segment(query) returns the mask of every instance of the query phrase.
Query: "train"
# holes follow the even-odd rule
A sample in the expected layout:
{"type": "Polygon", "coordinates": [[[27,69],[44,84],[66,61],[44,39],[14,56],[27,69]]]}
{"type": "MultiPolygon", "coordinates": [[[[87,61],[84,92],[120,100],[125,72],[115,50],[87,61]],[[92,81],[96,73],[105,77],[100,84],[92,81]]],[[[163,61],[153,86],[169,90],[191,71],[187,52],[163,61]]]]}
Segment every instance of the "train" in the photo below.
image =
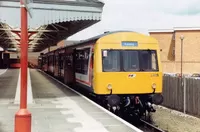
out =
{"type": "Polygon", "coordinates": [[[40,55],[38,59],[39,68],[43,71],[53,76],[69,86],[78,86],[94,96],[99,103],[114,113],[124,113],[136,116],[140,118],[146,115],[146,113],[157,112],[153,106],[154,104],[158,105],[163,102],[162,89],[162,79],[163,75],[160,57],[160,51],[158,41],[153,37],[132,31],[113,31],[111,32],[106,32],[97,36],[84,40],[75,43],[40,55]]]}

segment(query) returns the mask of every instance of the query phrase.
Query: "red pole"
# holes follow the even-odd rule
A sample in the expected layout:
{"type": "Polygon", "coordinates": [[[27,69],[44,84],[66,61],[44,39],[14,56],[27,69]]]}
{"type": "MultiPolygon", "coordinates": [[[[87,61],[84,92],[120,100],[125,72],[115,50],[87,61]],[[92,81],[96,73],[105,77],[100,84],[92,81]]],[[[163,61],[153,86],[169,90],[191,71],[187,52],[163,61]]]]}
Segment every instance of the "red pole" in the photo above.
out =
{"type": "Polygon", "coordinates": [[[15,132],[31,132],[31,114],[27,109],[27,68],[28,50],[28,31],[27,26],[28,28],[27,21],[27,11],[24,5],[23,0],[20,0],[21,6],[21,60],[20,58],[21,64],[21,82],[20,99],[20,107],[19,111],[15,114],[15,132]]]}

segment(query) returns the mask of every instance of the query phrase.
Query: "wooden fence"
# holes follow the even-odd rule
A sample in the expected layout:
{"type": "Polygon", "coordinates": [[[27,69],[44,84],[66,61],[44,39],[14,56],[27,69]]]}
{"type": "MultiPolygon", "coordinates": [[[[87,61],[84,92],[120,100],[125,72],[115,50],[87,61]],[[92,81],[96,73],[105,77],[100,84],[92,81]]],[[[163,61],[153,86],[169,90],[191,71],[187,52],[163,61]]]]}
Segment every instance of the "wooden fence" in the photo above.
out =
{"type": "Polygon", "coordinates": [[[187,114],[193,115],[199,117],[200,117],[200,79],[187,78],[183,78],[183,85],[181,85],[181,79],[180,77],[164,76],[163,79],[163,91],[164,101],[162,105],[172,109],[177,110],[183,112],[187,114]]]}

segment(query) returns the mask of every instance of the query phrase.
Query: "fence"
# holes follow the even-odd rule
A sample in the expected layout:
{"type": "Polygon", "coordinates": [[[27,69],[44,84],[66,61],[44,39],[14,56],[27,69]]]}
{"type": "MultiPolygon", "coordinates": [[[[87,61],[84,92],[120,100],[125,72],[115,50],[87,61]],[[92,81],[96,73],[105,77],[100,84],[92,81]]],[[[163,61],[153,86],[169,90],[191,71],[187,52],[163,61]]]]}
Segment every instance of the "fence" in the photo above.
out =
{"type": "Polygon", "coordinates": [[[181,84],[181,79],[180,77],[164,76],[163,79],[163,91],[164,101],[162,105],[172,109],[174,109],[185,113],[199,117],[200,117],[200,81],[199,79],[187,78],[183,78],[183,87],[181,84]]]}

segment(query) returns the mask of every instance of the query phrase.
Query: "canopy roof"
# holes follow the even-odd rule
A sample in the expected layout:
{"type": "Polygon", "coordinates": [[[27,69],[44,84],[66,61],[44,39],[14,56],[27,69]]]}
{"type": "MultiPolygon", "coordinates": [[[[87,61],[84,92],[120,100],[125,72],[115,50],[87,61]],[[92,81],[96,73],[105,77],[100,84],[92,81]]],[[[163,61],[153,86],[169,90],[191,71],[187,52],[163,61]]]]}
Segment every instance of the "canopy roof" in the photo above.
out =
{"type": "MultiPolygon", "coordinates": [[[[34,3],[30,4],[33,9],[31,11],[33,16],[31,19],[29,16],[29,51],[41,51],[47,48],[47,47],[56,45],[60,41],[76,33],[81,30],[90,26],[100,21],[101,19],[101,15],[104,4],[97,0],[72,0],[68,1],[64,0],[34,0],[34,3]]],[[[20,5],[19,0],[10,0],[4,1],[0,0],[0,46],[4,48],[12,47],[13,48],[20,48],[20,5]]]]}

